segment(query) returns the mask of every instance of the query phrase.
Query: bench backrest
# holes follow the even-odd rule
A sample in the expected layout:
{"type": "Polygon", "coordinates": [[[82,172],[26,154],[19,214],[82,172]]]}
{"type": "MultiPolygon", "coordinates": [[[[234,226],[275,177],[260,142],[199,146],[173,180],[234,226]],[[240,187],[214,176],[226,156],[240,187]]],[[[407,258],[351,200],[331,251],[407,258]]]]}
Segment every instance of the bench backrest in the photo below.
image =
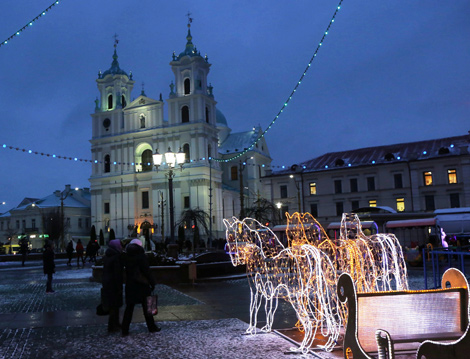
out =
{"type": "Polygon", "coordinates": [[[357,293],[357,325],[359,342],[365,351],[376,351],[377,346],[375,335],[376,329],[384,329],[392,336],[406,336],[423,335],[437,333],[452,333],[465,331],[467,324],[467,311],[466,302],[467,291],[462,288],[424,291],[400,291],[365,293],[357,293]]]}

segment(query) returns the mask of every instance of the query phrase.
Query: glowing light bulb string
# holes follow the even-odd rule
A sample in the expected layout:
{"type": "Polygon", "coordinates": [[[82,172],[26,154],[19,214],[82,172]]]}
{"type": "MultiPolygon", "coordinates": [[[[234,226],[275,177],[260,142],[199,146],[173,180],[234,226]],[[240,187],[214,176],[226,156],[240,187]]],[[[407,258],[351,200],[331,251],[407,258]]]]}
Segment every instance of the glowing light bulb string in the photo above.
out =
{"type": "Polygon", "coordinates": [[[228,162],[236,159],[241,157],[255,146],[266,134],[276,122],[283,112],[301,84],[303,80],[311,66],[319,51],[332,25],[335,21],[336,16],[341,8],[342,0],[340,0],[330,21],[326,29],[311,58],[302,74],[293,89],[289,96],[282,106],[280,110],[275,117],[268,126],[258,137],[250,146],[240,153],[235,156],[228,159],[213,159],[214,161],[223,162],[228,162]]]}
{"type": "Polygon", "coordinates": [[[53,2],[53,3],[25,25],[10,36],[7,39],[0,43],[0,47],[6,45],[9,41],[18,36],[25,30],[29,27],[30,27],[38,20],[42,17],[46,15],[46,13],[50,10],[55,6],[59,4],[58,0],[53,2]]]}

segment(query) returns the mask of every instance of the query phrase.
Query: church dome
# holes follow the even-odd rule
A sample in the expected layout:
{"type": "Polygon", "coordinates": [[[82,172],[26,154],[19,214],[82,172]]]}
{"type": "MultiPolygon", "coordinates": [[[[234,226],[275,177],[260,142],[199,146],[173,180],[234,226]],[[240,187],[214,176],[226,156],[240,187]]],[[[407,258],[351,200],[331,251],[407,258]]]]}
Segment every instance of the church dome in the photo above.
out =
{"type": "Polygon", "coordinates": [[[124,75],[128,76],[128,75],[124,70],[120,69],[119,64],[117,60],[118,57],[115,48],[113,56],[113,61],[111,65],[110,69],[106,70],[101,76],[101,78],[103,78],[107,75],[111,74],[112,75],[124,75]]]}
{"type": "Polygon", "coordinates": [[[228,127],[228,124],[226,118],[222,112],[217,108],[216,109],[216,124],[217,126],[221,126],[228,127]]]}

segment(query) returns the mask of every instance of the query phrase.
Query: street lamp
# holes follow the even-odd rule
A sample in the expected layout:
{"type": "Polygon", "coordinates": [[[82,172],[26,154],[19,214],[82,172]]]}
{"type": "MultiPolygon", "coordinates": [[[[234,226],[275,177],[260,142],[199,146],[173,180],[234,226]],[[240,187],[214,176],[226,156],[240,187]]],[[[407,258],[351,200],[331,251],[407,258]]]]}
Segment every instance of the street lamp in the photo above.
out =
{"type": "Polygon", "coordinates": [[[283,215],[282,214],[282,204],[281,202],[277,202],[276,205],[276,206],[279,210],[280,218],[280,222],[282,222],[283,215]]]}
{"type": "MultiPolygon", "coordinates": [[[[181,151],[181,147],[178,153],[172,152],[170,146],[165,154],[164,153],[166,164],[168,168],[166,175],[168,179],[169,190],[170,230],[170,242],[173,243],[175,242],[174,237],[174,210],[173,187],[173,178],[175,175],[173,168],[177,165],[179,165],[182,171],[185,160],[185,153],[181,151]]],[[[157,170],[162,163],[163,158],[163,154],[159,154],[158,149],[153,155],[153,163],[157,170]]]]}

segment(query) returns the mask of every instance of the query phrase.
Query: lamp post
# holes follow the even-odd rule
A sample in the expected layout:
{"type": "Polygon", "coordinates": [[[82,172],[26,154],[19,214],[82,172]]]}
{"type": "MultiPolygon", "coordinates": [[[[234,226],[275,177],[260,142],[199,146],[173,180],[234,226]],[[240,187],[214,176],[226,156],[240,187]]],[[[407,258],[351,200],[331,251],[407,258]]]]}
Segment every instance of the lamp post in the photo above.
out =
{"type": "Polygon", "coordinates": [[[168,179],[169,196],[170,226],[170,243],[175,243],[174,230],[174,209],[173,186],[173,179],[175,175],[173,168],[177,165],[179,165],[182,171],[185,160],[185,153],[180,149],[178,153],[172,152],[170,146],[167,151],[164,155],[158,153],[158,148],[153,155],[153,162],[158,172],[158,167],[162,164],[163,156],[165,157],[166,164],[168,168],[166,175],[168,179]]]}

